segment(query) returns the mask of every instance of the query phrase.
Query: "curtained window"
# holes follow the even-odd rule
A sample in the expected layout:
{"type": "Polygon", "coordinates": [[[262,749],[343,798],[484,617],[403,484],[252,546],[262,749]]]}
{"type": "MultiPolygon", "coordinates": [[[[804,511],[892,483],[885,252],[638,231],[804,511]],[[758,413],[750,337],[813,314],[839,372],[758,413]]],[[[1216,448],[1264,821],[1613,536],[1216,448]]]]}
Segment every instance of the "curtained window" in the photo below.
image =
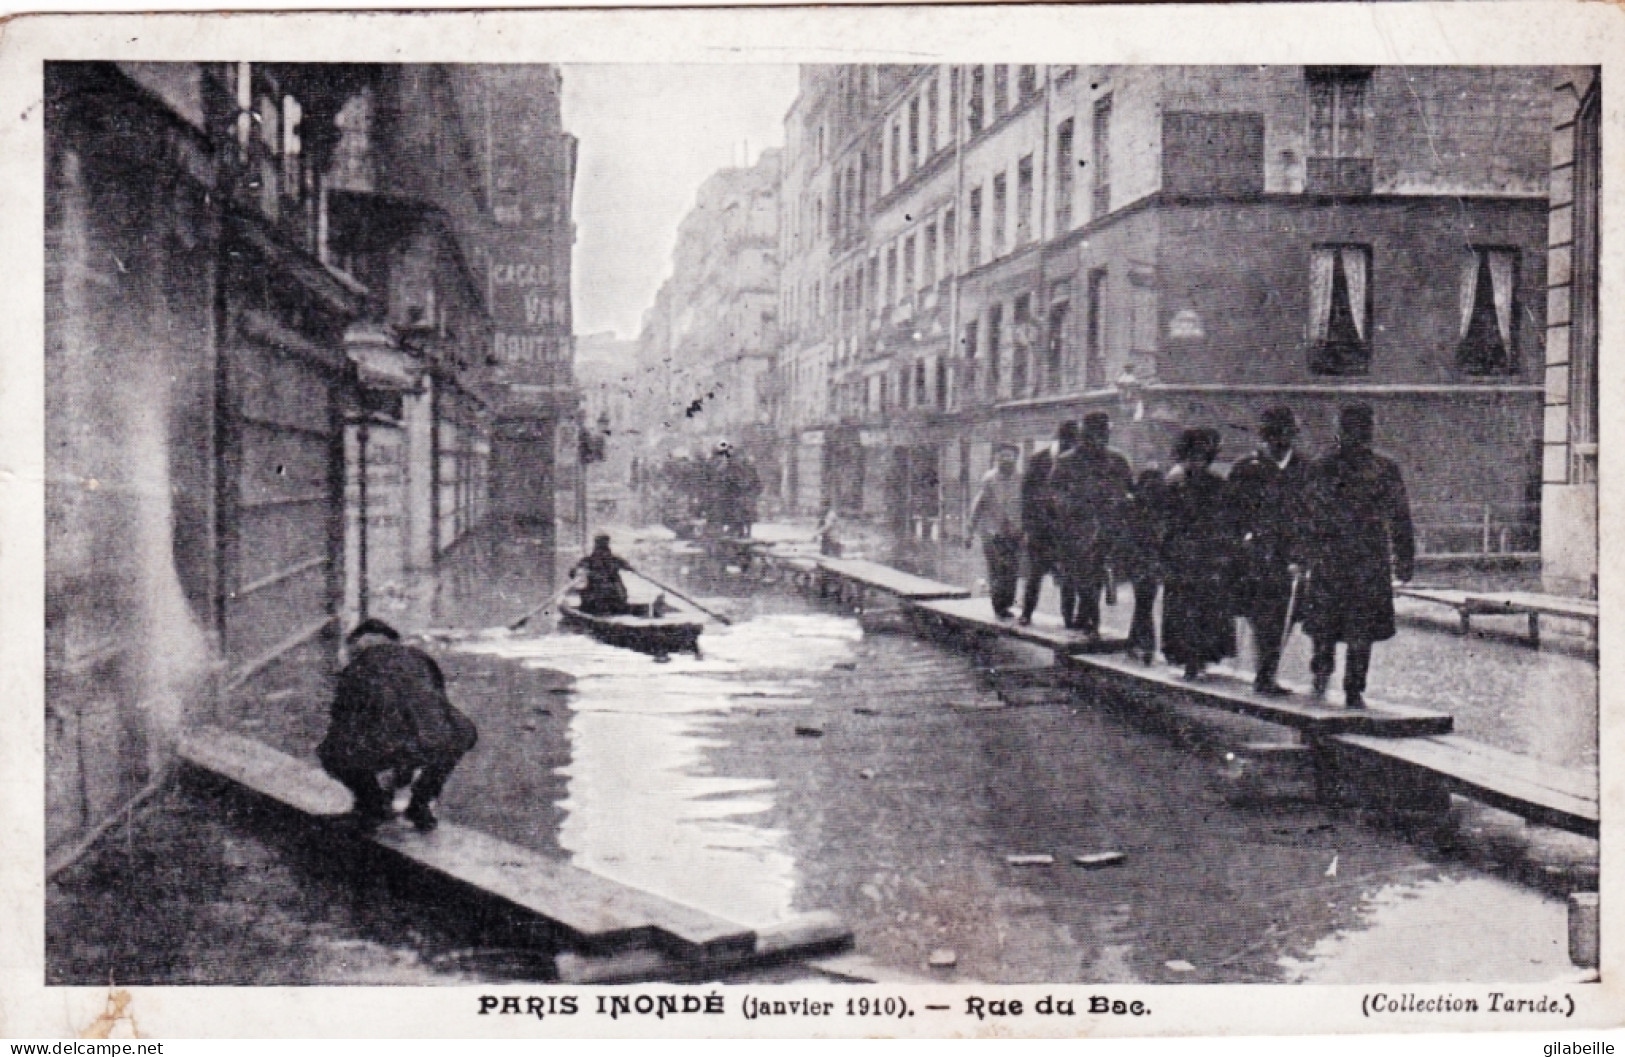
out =
{"type": "Polygon", "coordinates": [[[1312,373],[1328,375],[1361,375],[1369,373],[1371,357],[1370,331],[1371,327],[1370,246],[1342,244],[1314,246],[1311,251],[1310,271],[1309,324],[1310,367],[1312,373]]]}
{"type": "Polygon", "coordinates": [[[1459,287],[1460,324],[1456,363],[1463,372],[1474,375],[1514,374],[1518,368],[1515,342],[1517,253],[1509,249],[1471,247],[1464,252],[1461,264],[1459,287]]]}

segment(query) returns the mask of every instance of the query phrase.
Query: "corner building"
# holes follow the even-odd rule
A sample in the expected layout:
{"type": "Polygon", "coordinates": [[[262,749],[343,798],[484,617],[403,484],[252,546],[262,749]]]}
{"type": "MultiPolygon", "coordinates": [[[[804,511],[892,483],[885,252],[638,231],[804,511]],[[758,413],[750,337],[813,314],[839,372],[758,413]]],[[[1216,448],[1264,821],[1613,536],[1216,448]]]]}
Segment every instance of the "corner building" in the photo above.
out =
{"type": "MultiPolygon", "coordinates": [[[[972,484],[989,463],[994,443],[1013,440],[1029,452],[1052,437],[1056,424],[1098,409],[1113,416],[1114,442],[1137,466],[1166,461],[1173,438],[1189,425],[1220,427],[1224,461],[1251,451],[1258,412],[1274,403],[1297,411],[1311,453],[1332,444],[1337,408],[1363,399],[1377,406],[1379,442],[1407,473],[1426,551],[1526,553],[1538,549],[1551,72],[1539,68],[961,66],[821,68],[822,79],[804,79],[803,99],[791,111],[786,172],[807,172],[798,191],[816,219],[821,206],[832,250],[823,275],[787,289],[788,333],[827,339],[826,490],[846,509],[888,518],[916,539],[961,533],[972,484]],[[856,165],[812,166],[803,155],[825,117],[807,105],[808,83],[859,84],[861,103],[830,108],[855,126],[856,165]]],[[[787,405],[814,406],[804,380],[818,375],[802,360],[784,381],[787,405]]],[[[813,423],[794,425],[804,451],[813,423]]]]}

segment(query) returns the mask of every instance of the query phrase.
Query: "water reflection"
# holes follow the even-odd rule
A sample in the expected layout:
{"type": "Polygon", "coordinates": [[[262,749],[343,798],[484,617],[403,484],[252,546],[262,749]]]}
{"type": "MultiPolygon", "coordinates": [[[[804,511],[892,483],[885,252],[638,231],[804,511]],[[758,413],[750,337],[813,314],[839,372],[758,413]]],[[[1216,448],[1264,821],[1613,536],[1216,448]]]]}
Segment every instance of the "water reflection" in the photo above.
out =
{"type": "Polygon", "coordinates": [[[466,643],[463,648],[563,672],[575,678],[568,732],[570,758],[559,842],[577,864],[614,879],[752,926],[765,925],[792,915],[798,873],[786,831],[761,821],[774,806],[775,783],[766,778],[715,773],[716,750],[728,746],[726,720],[732,713],[801,705],[814,686],[810,675],[850,658],[862,632],[853,620],[821,614],[764,615],[733,626],[709,625],[702,640],[702,657],[675,656],[665,663],[579,635],[557,634],[466,643]]]}

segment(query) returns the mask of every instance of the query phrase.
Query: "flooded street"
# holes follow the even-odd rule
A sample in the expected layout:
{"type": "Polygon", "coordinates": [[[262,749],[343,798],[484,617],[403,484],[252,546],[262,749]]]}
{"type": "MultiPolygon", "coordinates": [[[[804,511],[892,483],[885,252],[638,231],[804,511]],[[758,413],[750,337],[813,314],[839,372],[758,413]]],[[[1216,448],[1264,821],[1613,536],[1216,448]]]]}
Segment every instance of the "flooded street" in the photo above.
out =
{"type": "MultiPolygon", "coordinates": [[[[898,973],[987,982],[1194,982],[1521,979],[1569,978],[1562,901],[1457,848],[1465,820],[1420,834],[1306,800],[1239,801],[1223,759],[1230,747],[1283,734],[1237,717],[1150,715],[1056,685],[1045,652],[1010,645],[979,655],[918,638],[885,613],[864,619],[651,540],[616,544],[654,575],[735,618],[706,624],[700,654],[656,659],[553,628],[545,613],[516,633],[503,625],[547,597],[549,563],[527,549],[476,548],[436,588],[417,622],[448,675],[450,695],[480,726],[480,743],[445,789],[442,816],[634,886],[758,928],[813,910],[833,911],[855,930],[857,952],[898,973]],[[1122,852],[1121,865],[1089,870],[1072,860],[1100,852],[1122,852]],[[952,950],[954,967],[927,970],[928,958],[952,950]],[[1045,856],[1049,865],[1011,865],[1010,856],[1045,856]]],[[[64,979],[98,980],[102,963],[129,965],[138,946],[152,979],[455,980],[545,973],[483,948],[452,920],[374,907],[302,851],[266,842],[246,822],[208,819],[210,805],[180,796],[138,825],[140,853],[112,850],[54,887],[53,942],[72,952],[64,979]],[[185,861],[211,860],[221,879],[209,901],[186,900],[179,878],[138,888],[150,909],[97,938],[74,933],[75,916],[134,888],[110,878],[162,868],[165,844],[185,843],[185,861]],[[223,942],[242,928],[245,905],[263,933],[292,937],[286,950],[223,942]]],[[[308,759],[322,730],[326,702],[312,699],[252,733],[308,759]]]]}
{"type": "MultiPolygon", "coordinates": [[[[858,950],[900,971],[922,972],[932,950],[955,951],[954,978],[1010,982],[1050,980],[1259,980],[1309,978],[1351,958],[1382,979],[1382,961],[1415,965],[1412,944],[1431,942],[1413,920],[1482,918],[1465,932],[1495,935],[1494,951],[1446,951],[1427,960],[1445,980],[1482,970],[1510,980],[1567,973],[1561,901],[1424,851],[1417,841],[1305,801],[1238,806],[1222,774],[1225,739],[1256,738],[1265,728],[1238,723],[1226,730],[1136,716],[1048,685],[1045,653],[1016,650],[976,658],[813,603],[696,558],[686,567],[648,547],[635,560],[740,619],[731,627],[708,623],[700,656],[661,662],[573,635],[505,636],[451,644],[447,663],[468,674],[519,664],[534,677],[569,680],[549,716],[556,802],[522,809],[529,819],[556,818],[548,843],[589,869],[756,926],[810,910],[832,909],[857,929],[858,950]],[[1074,855],[1123,851],[1126,863],[1098,871],[1072,865],[1074,855]],[[1053,855],[1053,866],[1011,866],[1007,856],[1053,855]],[[1341,930],[1368,938],[1350,955],[1334,943],[1341,930]],[[1405,918],[1383,912],[1396,899],[1423,909],[1405,918]]],[[[520,840],[528,828],[493,814],[489,795],[465,779],[447,794],[520,840]]],[[[487,727],[522,705],[492,700],[487,727]]]]}

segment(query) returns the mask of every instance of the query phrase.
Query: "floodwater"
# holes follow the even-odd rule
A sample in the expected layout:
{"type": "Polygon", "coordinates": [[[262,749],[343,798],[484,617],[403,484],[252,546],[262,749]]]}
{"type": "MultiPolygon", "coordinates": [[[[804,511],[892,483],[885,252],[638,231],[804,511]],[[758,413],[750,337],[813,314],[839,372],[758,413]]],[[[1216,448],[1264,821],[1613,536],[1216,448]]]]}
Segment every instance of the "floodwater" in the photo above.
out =
{"type": "MultiPolygon", "coordinates": [[[[447,784],[441,816],[750,926],[830,910],[854,929],[857,952],[902,974],[987,982],[1376,982],[1571,979],[1560,885],[1529,885],[1487,846],[1518,853],[1527,841],[1522,823],[1465,816],[1423,833],[1288,795],[1262,801],[1238,797],[1224,755],[1243,742],[1281,740],[1280,731],[1236,717],[1139,712],[1117,701],[1087,699],[1053,682],[1046,653],[1014,645],[979,654],[917,638],[883,613],[865,620],[664,545],[621,538],[616,545],[642,567],[737,620],[706,625],[702,655],[657,660],[549,628],[544,615],[517,633],[503,626],[547,597],[553,570],[528,550],[474,548],[438,588],[420,626],[449,629],[426,640],[445,668],[452,698],[479,724],[480,742],[447,784]],[[1074,864],[1074,856],[1120,851],[1121,864],[1096,870],[1074,864]],[[952,969],[926,969],[939,951],[954,952],[952,969]],[[1048,864],[1013,865],[1009,857],[1038,855],[1048,864]]],[[[197,799],[176,795],[50,887],[47,948],[53,982],[252,983],[460,982],[506,978],[502,951],[486,959],[448,914],[425,915],[409,894],[365,885],[197,799]]],[[[308,760],[323,726],[325,700],[270,709],[250,732],[308,760]]],[[[1565,853],[1595,861],[1594,841],[1565,853]]]]}
{"type": "Polygon", "coordinates": [[[451,648],[465,657],[567,678],[561,752],[556,765],[556,848],[581,866],[750,925],[762,925],[810,910],[834,910],[855,928],[859,951],[901,971],[922,973],[932,951],[953,949],[957,966],[942,978],[1007,982],[1078,981],[1184,982],[1406,978],[1421,964],[1443,981],[1485,972],[1504,980],[1569,976],[1562,901],[1439,854],[1365,819],[1295,799],[1267,805],[1235,803],[1220,762],[1226,747],[1269,729],[1229,719],[1214,728],[1134,716],[1051,685],[1034,651],[973,656],[829,609],[689,556],[689,567],[647,551],[638,559],[690,592],[741,617],[731,628],[711,622],[702,638],[703,656],[656,661],[576,635],[551,633],[464,640],[451,648]],[[1122,850],[1125,864],[1098,871],[1075,866],[1074,855],[1122,850]],[[1052,855],[1050,865],[1011,866],[1009,855],[1052,855]]]}

